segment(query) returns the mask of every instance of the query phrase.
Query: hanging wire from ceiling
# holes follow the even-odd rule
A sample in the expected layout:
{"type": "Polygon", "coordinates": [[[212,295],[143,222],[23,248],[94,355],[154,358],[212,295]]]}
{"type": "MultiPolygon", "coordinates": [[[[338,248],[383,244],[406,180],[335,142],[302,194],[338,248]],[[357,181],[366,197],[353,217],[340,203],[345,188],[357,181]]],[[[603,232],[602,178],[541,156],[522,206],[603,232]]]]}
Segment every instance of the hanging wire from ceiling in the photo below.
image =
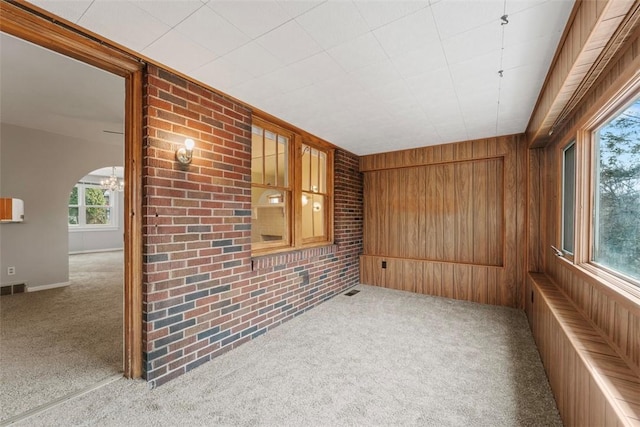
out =
{"type": "Polygon", "coordinates": [[[495,131],[496,137],[498,134],[500,106],[502,83],[502,78],[504,77],[503,60],[504,57],[505,27],[509,24],[508,15],[506,12],[506,4],[507,0],[504,0],[503,9],[503,14],[500,18],[501,22],[500,24],[502,29],[501,41],[501,45],[500,60],[499,69],[497,73],[499,77],[498,86],[498,91],[496,113],[496,120],[495,131]]]}

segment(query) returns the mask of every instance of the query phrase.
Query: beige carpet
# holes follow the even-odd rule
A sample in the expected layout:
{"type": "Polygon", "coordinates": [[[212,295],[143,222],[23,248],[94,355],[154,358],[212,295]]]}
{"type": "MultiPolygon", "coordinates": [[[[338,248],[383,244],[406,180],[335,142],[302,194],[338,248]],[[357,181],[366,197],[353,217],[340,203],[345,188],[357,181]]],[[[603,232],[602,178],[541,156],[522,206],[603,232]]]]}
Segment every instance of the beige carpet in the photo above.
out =
{"type": "Polygon", "coordinates": [[[81,425],[119,426],[207,426],[218,425],[241,426],[259,425],[272,426],[406,425],[453,426],[562,426],[523,311],[456,301],[361,285],[357,287],[361,292],[351,297],[339,295],[293,320],[159,388],[150,391],[143,381],[120,380],[19,423],[26,426],[81,425]]]}
{"type": "Polygon", "coordinates": [[[0,422],[87,387],[122,371],[123,267],[123,252],[75,255],[70,256],[70,287],[0,297],[0,422]]]}

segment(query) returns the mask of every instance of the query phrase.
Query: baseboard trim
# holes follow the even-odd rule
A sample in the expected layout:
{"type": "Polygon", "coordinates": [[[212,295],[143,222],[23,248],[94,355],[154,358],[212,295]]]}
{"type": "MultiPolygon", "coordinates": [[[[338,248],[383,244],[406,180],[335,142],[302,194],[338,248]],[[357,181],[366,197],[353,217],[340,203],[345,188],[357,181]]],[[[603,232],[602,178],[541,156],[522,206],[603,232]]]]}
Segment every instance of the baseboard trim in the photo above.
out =
{"type": "Polygon", "coordinates": [[[62,282],[44,285],[36,286],[27,286],[26,292],[33,292],[51,289],[69,286],[70,285],[70,281],[66,281],[68,282],[62,282]]]}
{"type": "Polygon", "coordinates": [[[74,251],[68,252],[69,255],[84,254],[94,253],[111,252],[121,251],[125,250],[121,247],[122,248],[116,248],[98,249],[94,250],[78,251],[74,251]]]}

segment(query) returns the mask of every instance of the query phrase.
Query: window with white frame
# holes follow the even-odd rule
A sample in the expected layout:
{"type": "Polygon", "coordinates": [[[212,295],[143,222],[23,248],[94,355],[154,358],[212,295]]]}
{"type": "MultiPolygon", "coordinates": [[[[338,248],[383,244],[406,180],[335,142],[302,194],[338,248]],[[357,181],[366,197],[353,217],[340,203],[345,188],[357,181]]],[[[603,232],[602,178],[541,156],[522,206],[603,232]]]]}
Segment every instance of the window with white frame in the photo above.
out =
{"type": "Polygon", "coordinates": [[[115,213],[117,212],[116,207],[117,199],[110,190],[102,189],[99,184],[87,182],[79,182],[74,187],[70,193],[68,207],[68,222],[70,229],[112,227],[117,226],[115,213]]]}
{"type": "Polygon", "coordinates": [[[596,128],[593,133],[594,149],[594,171],[593,212],[591,236],[591,262],[598,266],[632,279],[636,284],[640,282],[640,97],[636,95],[635,100],[611,116],[607,122],[596,128]]]}

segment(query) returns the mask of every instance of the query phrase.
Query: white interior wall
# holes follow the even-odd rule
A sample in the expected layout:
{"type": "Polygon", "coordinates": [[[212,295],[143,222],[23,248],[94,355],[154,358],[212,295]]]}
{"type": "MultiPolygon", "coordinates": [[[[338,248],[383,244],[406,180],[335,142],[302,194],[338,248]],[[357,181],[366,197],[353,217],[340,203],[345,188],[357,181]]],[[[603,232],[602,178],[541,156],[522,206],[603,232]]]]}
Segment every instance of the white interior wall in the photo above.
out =
{"type": "Polygon", "coordinates": [[[32,288],[68,282],[68,261],[69,243],[67,202],[70,190],[81,177],[96,169],[107,166],[123,166],[124,150],[122,145],[101,144],[14,125],[2,124],[0,128],[0,197],[10,197],[23,199],[25,218],[23,223],[0,223],[0,285],[23,283],[32,288]],[[16,274],[8,277],[6,269],[10,266],[15,266],[16,274]]]}

